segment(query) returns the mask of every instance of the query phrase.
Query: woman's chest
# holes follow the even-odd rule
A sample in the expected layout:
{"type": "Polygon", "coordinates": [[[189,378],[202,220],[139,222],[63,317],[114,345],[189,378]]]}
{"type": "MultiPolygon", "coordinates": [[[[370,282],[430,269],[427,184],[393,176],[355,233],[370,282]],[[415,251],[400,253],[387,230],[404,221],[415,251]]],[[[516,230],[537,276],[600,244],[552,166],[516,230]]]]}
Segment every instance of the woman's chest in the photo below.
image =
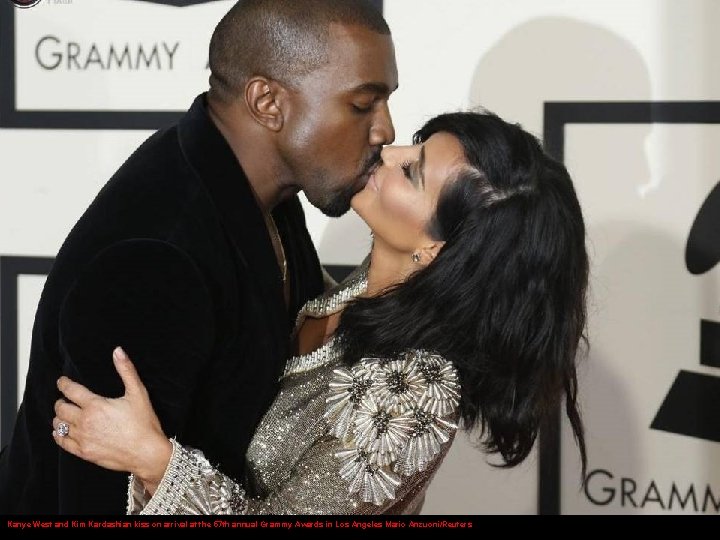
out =
{"type": "Polygon", "coordinates": [[[294,375],[286,378],[279,394],[258,426],[247,452],[248,487],[252,487],[253,496],[262,497],[276,489],[287,479],[298,461],[313,443],[326,433],[326,425],[323,417],[326,405],[325,400],[328,394],[328,385],[333,366],[326,365],[302,374],[294,375]]]}

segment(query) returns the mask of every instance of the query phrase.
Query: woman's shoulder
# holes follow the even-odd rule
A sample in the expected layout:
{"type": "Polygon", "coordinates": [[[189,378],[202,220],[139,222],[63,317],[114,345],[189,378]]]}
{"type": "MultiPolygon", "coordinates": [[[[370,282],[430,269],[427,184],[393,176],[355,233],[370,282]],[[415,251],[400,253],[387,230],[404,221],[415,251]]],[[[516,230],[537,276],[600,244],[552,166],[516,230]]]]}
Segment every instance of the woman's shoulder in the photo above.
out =
{"type": "Polygon", "coordinates": [[[350,487],[350,492],[384,494],[373,501],[379,505],[386,498],[395,499],[395,490],[409,477],[437,466],[446,452],[456,432],[460,397],[460,385],[456,368],[442,356],[423,350],[408,350],[391,358],[365,357],[351,366],[335,367],[330,381],[325,414],[328,434],[338,440],[342,449],[334,455],[339,462],[340,474],[350,487]]]}
{"type": "MultiPolygon", "coordinates": [[[[457,411],[460,397],[460,385],[458,371],[452,363],[439,354],[421,349],[410,349],[390,357],[367,356],[349,367],[336,368],[333,379],[352,377],[356,399],[363,398],[373,401],[379,408],[387,408],[389,412],[398,413],[418,408],[443,417],[453,417],[457,411]]],[[[334,394],[337,387],[330,387],[334,394]]]]}
{"type": "MultiPolygon", "coordinates": [[[[385,453],[389,456],[403,456],[413,438],[423,448],[435,448],[450,439],[450,434],[456,430],[460,395],[460,386],[457,369],[442,356],[423,350],[409,350],[391,358],[365,357],[353,365],[334,368],[331,380],[325,415],[330,434],[344,441],[352,441],[361,450],[374,453],[385,453]]],[[[405,456],[409,458],[431,459],[436,452],[426,456],[405,456]]],[[[404,466],[397,462],[396,471],[404,466]]],[[[377,455],[377,459],[382,462],[384,457],[377,455]]]]}

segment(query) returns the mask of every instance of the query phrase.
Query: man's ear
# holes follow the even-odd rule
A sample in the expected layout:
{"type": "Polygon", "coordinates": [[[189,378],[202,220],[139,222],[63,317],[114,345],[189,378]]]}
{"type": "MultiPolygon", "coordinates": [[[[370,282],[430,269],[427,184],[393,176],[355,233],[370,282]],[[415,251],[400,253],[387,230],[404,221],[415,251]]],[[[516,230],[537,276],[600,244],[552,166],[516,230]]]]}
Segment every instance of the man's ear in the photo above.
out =
{"type": "Polygon", "coordinates": [[[282,108],[280,104],[282,101],[282,95],[286,90],[276,81],[264,77],[258,76],[249,80],[245,87],[245,99],[248,110],[253,119],[261,125],[271,130],[276,132],[280,130],[284,124],[284,120],[282,108]]]}

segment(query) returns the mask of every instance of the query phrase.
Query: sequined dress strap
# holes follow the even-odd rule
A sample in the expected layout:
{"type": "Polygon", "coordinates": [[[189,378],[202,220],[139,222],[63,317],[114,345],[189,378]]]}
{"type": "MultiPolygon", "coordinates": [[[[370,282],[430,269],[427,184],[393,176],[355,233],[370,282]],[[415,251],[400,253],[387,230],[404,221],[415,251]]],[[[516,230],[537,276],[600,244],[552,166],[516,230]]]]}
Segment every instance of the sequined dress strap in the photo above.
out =
{"type": "MultiPolygon", "coordinates": [[[[343,282],[320,297],[308,301],[298,313],[293,334],[294,339],[307,317],[322,318],[337,312],[350,300],[365,292],[367,288],[367,276],[369,261],[369,256],[343,282]]],[[[287,376],[311,370],[339,359],[342,353],[341,349],[338,345],[337,340],[334,335],[330,340],[317,349],[309,353],[292,357],[288,360],[281,379],[287,376]]]]}

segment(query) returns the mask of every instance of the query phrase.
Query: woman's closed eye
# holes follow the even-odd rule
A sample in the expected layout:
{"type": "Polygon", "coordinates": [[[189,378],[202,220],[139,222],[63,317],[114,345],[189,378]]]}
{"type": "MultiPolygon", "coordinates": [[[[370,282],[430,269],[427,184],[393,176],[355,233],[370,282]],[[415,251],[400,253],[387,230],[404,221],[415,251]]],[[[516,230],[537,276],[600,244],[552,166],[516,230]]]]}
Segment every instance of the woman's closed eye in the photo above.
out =
{"type": "Polygon", "coordinates": [[[410,170],[411,167],[413,162],[409,160],[405,161],[401,163],[401,168],[406,178],[410,181],[414,183],[414,180],[411,175],[410,170]]]}

